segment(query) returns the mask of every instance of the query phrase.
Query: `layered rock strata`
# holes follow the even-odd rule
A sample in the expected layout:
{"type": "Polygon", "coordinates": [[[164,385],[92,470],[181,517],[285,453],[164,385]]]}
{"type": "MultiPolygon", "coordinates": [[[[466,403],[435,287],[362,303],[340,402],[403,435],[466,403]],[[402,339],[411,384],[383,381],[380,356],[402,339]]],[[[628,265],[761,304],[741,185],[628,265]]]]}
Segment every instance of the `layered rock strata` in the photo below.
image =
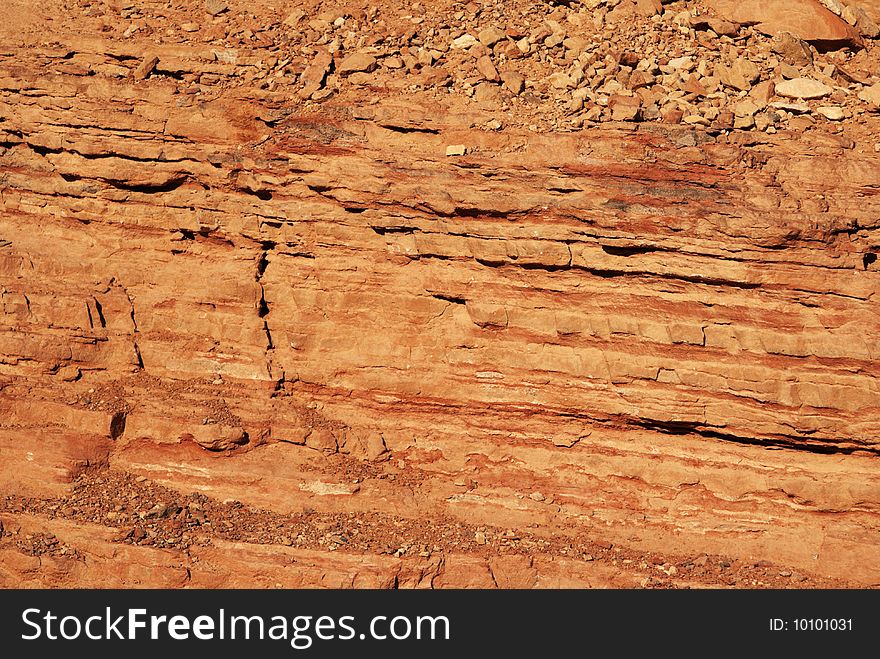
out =
{"type": "MultiPolygon", "coordinates": [[[[61,44],[0,53],[0,584],[7,586],[685,586],[877,586],[880,425],[878,274],[880,155],[842,133],[708,133],[700,127],[616,124],[570,133],[541,133],[517,126],[487,132],[483,109],[361,91],[313,105],[256,87],[218,88],[203,97],[180,93],[174,76],[147,74],[145,80],[81,74],[66,64],[70,53],[113,54],[102,39],[65,35],[61,44]],[[446,156],[448,145],[465,145],[464,155],[446,156]]],[[[161,66],[175,56],[181,69],[216,70],[202,48],[176,46],[173,53],[154,48],[161,66]]]]}

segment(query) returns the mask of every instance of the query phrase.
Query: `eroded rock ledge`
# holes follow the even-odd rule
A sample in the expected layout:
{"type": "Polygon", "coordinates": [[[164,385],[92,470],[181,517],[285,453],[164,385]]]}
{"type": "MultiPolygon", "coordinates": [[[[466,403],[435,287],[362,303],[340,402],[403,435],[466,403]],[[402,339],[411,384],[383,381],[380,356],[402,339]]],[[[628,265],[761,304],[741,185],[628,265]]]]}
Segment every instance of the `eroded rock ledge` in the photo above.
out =
{"type": "MultiPolygon", "coordinates": [[[[616,123],[570,133],[484,128],[491,115],[481,106],[357,87],[316,104],[253,84],[186,95],[172,75],[84,75],[63,65],[69,51],[113,56],[112,39],[66,34],[55,44],[0,53],[0,571],[0,585],[263,586],[869,586],[878,584],[880,408],[878,286],[880,155],[845,131],[708,131],[700,126],[616,123]],[[465,155],[446,156],[448,145],[466,144],[465,155]],[[95,567],[113,560],[112,574],[95,567]]],[[[208,73],[219,64],[181,46],[179,59],[208,73]]]]}

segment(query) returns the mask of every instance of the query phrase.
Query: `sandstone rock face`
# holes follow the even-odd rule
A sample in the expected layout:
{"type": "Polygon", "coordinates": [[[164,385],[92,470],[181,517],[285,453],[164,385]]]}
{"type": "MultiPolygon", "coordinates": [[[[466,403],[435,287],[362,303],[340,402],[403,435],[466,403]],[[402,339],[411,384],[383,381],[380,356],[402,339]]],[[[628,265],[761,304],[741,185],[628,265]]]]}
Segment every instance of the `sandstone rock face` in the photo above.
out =
{"type": "MultiPolygon", "coordinates": [[[[251,14],[216,2],[216,42],[159,43],[138,33],[93,35],[31,16],[29,3],[10,0],[12,18],[0,26],[0,512],[0,586],[190,587],[760,587],[877,586],[880,509],[880,348],[877,118],[866,110],[860,124],[820,119],[805,130],[768,124],[768,114],[783,113],[791,126],[814,106],[770,105],[774,83],[749,67],[722,129],[705,115],[663,108],[691,125],[663,124],[657,101],[624,88],[640,59],[603,77],[624,55],[590,63],[609,95],[561,88],[594,124],[573,132],[534,125],[535,77],[502,71],[503,88],[471,73],[490,48],[556,49],[561,74],[582,85],[564,57],[567,20],[509,37],[476,24],[436,55],[467,62],[444,77],[413,45],[392,55],[406,71],[362,59],[341,69],[349,13],[298,16],[289,29],[325,42],[297,60],[254,25],[222,27],[251,14]],[[473,91],[489,86],[512,110],[473,91]],[[153,63],[144,77],[131,75],[145,60],[153,63]]],[[[722,83],[697,60],[651,73],[684,81],[695,70],[716,94],[722,83]]],[[[840,88],[815,109],[854,102],[840,88]]],[[[284,25],[284,16],[265,14],[262,25],[284,25]]]]}
{"type": "Polygon", "coordinates": [[[750,0],[709,0],[708,4],[716,11],[729,20],[740,23],[756,25],[757,29],[767,34],[774,35],[784,32],[789,32],[806,41],[833,43],[853,43],[859,40],[859,34],[854,28],[826,8],[817,0],[790,0],[780,1],[750,0]]]}

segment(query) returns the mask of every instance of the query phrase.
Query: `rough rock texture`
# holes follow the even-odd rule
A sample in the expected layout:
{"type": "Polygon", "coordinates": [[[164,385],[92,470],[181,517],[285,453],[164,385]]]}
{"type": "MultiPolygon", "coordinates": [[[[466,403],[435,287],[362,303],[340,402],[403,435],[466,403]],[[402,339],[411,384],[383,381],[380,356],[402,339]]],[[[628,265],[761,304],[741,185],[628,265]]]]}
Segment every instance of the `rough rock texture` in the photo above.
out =
{"type": "Polygon", "coordinates": [[[759,30],[767,34],[774,35],[784,32],[793,33],[808,41],[822,42],[826,44],[843,43],[856,43],[860,34],[844,20],[833,13],[816,0],[708,0],[708,4],[723,16],[734,22],[756,25],[759,30]]]}
{"type": "MultiPolygon", "coordinates": [[[[805,126],[784,103],[790,127],[763,131],[709,129],[699,114],[686,125],[605,122],[577,133],[532,129],[512,112],[429,86],[418,93],[404,92],[365,58],[346,69],[346,82],[328,77],[351,54],[315,49],[304,77],[271,89],[253,75],[273,50],[272,37],[222,27],[264,6],[231,2],[208,23],[215,37],[163,41],[167,3],[141,3],[157,12],[130,24],[130,7],[115,8],[104,32],[76,30],[76,20],[92,20],[102,3],[56,3],[54,23],[13,0],[0,29],[0,210],[0,586],[692,587],[877,586],[880,501],[880,319],[878,118],[861,112],[851,121],[805,126]]],[[[623,97],[613,112],[637,120],[641,108],[623,97]]],[[[320,14],[309,4],[294,24],[320,14]]],[[[503,36],[475,31],[486,44],[503,36]]],[[[265,12],[261,25],[284,23],[265,12]]]]}

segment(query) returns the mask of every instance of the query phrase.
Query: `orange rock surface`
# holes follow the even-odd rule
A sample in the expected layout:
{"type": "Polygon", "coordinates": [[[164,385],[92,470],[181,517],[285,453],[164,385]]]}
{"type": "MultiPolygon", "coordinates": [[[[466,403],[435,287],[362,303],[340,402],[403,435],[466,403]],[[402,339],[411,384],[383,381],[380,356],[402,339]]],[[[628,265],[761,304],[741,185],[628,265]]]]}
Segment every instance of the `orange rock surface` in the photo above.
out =
{"type": "MultiPolygon", "coordinates": [[[[256,74],[268,56],[258,34],[236,52],[185,34],[174,44],[156,38],[188,19],[180,6],[143,2],[163,18],[120,20],[117,6],[101,33],[79,3],[44,2],[43,15],[21,0],[11,0],[0,30],[0,587],[859,587],[880,585],[880,382],[880,274],[874,253],[880,248],[876,117],[841,131],[711,132],[698,125],[609,123],[573,132],[532,130],[505,115],[502,129],[485,128],[497,115],[471,100],[356,81],[321,102],[302,100],[297,87],[269,89],[256,74]],[[465,145],[464,155],[446,156],[449,145],[465,145]]],[[[351,75],[386,75],[355,61],[351,75]]],[[[203,32],[231,19],[222,14],[201,25],[203,32]]]]}
{"type": "Polygon", "coordinates": [[[763,32],[774,35],[784,32],[793,33],[808,41],[823,42],[827,44],[858,41],[858,32],[841,18],[830,11],[818,0],[708,0],[708,4],[726,18],[741,23],[754,24],[763,32]]]}

